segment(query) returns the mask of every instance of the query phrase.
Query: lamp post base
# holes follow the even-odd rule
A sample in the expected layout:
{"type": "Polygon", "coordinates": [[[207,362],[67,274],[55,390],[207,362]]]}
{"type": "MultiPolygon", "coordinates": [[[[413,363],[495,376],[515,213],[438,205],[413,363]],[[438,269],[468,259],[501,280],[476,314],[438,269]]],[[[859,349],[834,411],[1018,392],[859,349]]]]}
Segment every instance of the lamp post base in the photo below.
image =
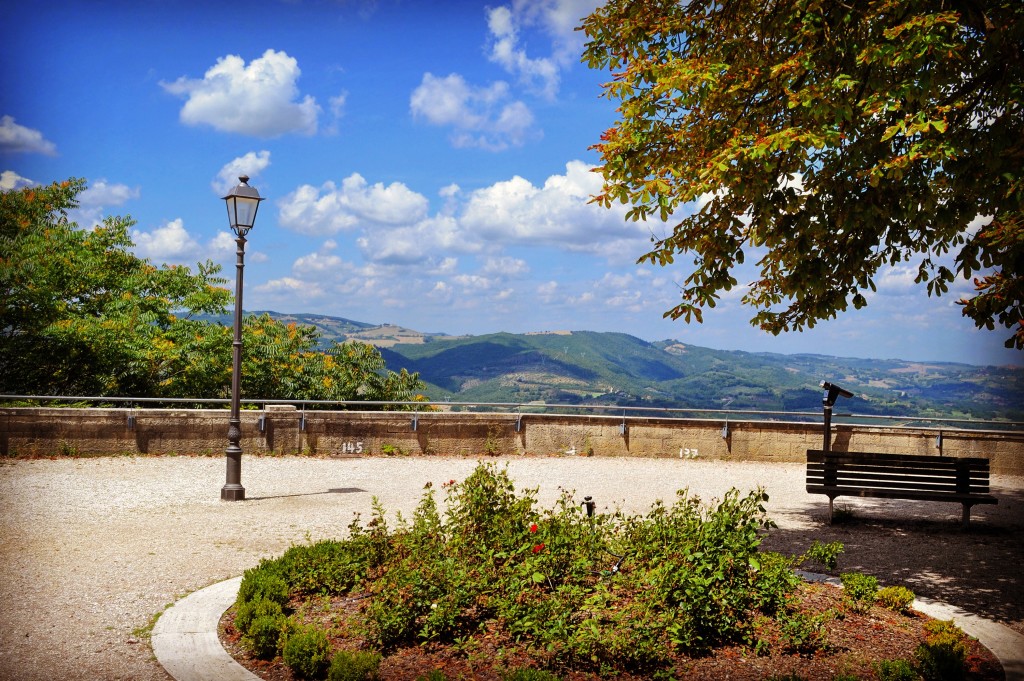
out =
{"type": "Polygon", "coordinates": [[[239,484],[226,484],[221,490],[221,501],[241,501],[245,499],[245,489],[239,484]]]}

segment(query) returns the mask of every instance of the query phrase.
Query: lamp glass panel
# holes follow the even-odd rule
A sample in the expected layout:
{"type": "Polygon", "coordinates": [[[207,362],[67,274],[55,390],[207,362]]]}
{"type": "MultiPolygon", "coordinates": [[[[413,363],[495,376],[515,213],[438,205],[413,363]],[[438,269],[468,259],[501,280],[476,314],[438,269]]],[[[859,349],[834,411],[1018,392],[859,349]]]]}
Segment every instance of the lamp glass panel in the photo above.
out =
{"type": "Polygon", "coordinates": [[[257,199],[253,199],[242,197],[234,197],[236,220],[234,224],[241,227],[252,227],[259,202],[257,199]]]}

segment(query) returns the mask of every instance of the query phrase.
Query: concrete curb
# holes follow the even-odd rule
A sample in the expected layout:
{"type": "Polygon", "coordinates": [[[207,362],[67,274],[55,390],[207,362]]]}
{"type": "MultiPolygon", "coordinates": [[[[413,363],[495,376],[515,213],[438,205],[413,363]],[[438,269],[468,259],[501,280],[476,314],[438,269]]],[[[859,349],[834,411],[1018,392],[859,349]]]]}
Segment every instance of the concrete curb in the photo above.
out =
{"type": "MultiPolygon", "coordinates": [[[[195,592],[168,608],[158,619],[152,635],[152,647],[158,661],[175,681],[261,681],[256,676],[237,663],[221,646],[218,634],[219,621],[224,612],[234,603],[242,578],[236,577],[195,592]]],[[[977,639],[997,657],[1004,669],[1006,681],[1024,681],[1024,636],[1005,626],[944,603],[927,599],[916,599],[912,605],[913,609],[936,619],[951,620],[967,634],[977,639]]],[[[800,576],[808,581],[825,582],[841,587],[840,579],[821,574],[797,571],[800,576]]]]}
{"type": "Polygon", "coordinates": [[[219,621],[224,612],[234,603],[242,578],[236,577],[194,592],[162,613],[153,629],[151,641],[154,654],[167,673],[177,681],[260,681],[258,677],[237,663],[222,647],[218,634],[219,621]]]}

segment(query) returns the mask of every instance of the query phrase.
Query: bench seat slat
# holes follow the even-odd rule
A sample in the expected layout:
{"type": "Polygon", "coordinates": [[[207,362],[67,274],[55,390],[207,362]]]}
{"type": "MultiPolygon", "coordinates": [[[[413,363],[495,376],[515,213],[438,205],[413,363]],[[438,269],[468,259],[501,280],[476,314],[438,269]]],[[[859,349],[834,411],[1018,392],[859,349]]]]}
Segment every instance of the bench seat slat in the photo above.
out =
{"type": "Polygon", "coordinates": [[[989,494],[988,490],[979,487],[973,488],[959,489],[955,484],[936,484],[906,483],[882,480],[876,481],[863,481],[840,478],[834,481],[826,481],[822,479],[808,479],[806,484],[828,488],[848,488],[883,489],[895,491],[902,491],[909,493],[916,491],[951,495],[956,494],[966,495],[977,494],[989,494]]]}
{"type": "Polygon", "coordinates": [[[983,504],[998,504],[998,498],[989,495],[937,493],[923,491],[917,492],[913,491],[880,489],[853,487],[829,487],[813,485],[808,485],[806,490],[810,493],[816,493],[839,496],[851,496],[889,498],[898,498],[912,500],[941,501],[948,501],[960,503],[983,504]]]}

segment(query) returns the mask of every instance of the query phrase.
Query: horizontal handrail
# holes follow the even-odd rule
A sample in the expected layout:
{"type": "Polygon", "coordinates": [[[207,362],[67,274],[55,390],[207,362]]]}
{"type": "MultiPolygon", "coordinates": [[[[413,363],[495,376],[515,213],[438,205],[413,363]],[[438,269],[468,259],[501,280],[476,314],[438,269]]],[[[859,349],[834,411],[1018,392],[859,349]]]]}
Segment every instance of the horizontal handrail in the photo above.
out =
{"type": "MultiPolygon", "coordinates": [[[[798,411],[723,409],[603,405],[589,405],[525,402],[397,401],[257,399],[242,397],[239,402],[249,405],[292,405],[298,407],[339,405],[345,407],[407,407],[410,412],[438,408],[447,410],[453,408],[500,408],[519,414],[526,414],[547,411],[603,411],[616,412],[625,419],[628,414],[639,415],[661,414],[670,415],[705,415],[754,421],[775,419],[754,419],[749,417],[753,416],[798,418],[805,420],[822,418],[822,412],[798,411]]],[[[0,403],[12,401],[87,402],[126,403],[131,407],[144,404],[213,404],[230,405],[231,400],[227,398],[173,398],[149,397],[81,396],[23,395],[0,395],[0,403]]],[[[1004,420],[959,418],[936,416],[917,416],[844,413],[832,413],[833,422],[838,418],[858,420],[894,422],[899,427],[911,424],[956,424],[976,426],[995,426],[1015,432],[1024,428],[1024,422],[1004,420]]]]}

